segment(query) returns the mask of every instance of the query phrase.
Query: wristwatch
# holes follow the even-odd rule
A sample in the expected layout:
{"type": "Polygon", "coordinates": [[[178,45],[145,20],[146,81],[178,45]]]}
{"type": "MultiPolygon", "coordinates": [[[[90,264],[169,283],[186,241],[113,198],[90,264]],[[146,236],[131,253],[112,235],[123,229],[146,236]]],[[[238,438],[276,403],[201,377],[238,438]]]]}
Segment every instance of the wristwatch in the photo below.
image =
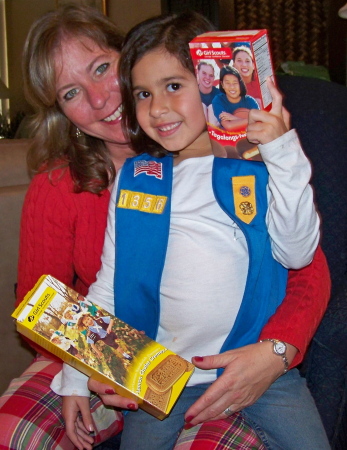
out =
{"type": "Polygon", "coordinates": [[[261,340],[258,342],[271,341],[273,344],[273,353],[281,357],[283,361],[284,365],[284,375],[288,370],[289,365],[288,360],[286,354],[287,347],[285,342],[275,339],[263,339],[265,340],[261,340]]]}

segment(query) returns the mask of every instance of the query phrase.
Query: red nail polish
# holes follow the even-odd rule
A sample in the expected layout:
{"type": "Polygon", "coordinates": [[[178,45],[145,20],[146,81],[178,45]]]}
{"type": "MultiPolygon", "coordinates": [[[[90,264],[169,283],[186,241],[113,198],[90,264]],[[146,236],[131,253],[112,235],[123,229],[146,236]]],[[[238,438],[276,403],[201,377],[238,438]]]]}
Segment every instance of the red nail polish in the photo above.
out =
{"type": "Polygon", "coordinates": [[[115,391],[112,389],[106,389],[105,392],[106,394],[111,395],[115,394],[115,391]]]}
{"type": "Polygon", "coordinates": [[[183,428],[186,430],[188,430],[194,427],[196,425],[190,424],[192,423],[188,423],[186,424],[185,424],[183,428]]]}
{"type": "Polygon", "coordinates": [[[128,409],[133,410],[137,410],[137,408],[135,404],[128,404],[127,407],[128,409]]]}
{"type": "Polygon", "coordinates": [[[186,423],[190,423],[194,418],[194,416],[190,415],[192,416],[188,416],[185,420],[186,423]]]}
{"type": "Polygon", "coordinates": [[[196,360],[197,362],[201,362],[205,359],[203,357],[199,356],[194,356],[194,360],[196,360]]]}

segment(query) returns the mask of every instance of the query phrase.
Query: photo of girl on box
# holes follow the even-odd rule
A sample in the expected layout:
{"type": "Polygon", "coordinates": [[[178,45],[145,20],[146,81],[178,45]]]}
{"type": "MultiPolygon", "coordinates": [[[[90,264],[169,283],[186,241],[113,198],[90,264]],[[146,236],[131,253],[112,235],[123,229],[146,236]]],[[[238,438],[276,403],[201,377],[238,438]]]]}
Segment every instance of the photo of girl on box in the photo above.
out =
{"type": "Polygon", "coordinates": [[[246,85],[237,69],[228,66],[221,69],[220,74],[220,93],[213,99],[212,104],[213,113],[218,121],[220,126],[227,130],[234,130],[235,128],[246,127],[248,122],[249,109],[260,109],[256,100],[247,94],[246,85]]]}
{"type": "Polygon", "coordinates": [[[255,98],[255,99],[261,107],[261,99],[260,101],[261,94],[259,86],[259,82],[257,78],[253,56],[249,46],[243,45],[238,45],[233,49],[231,66],[238,70],[246,86],[247,94],[255,98]]]}

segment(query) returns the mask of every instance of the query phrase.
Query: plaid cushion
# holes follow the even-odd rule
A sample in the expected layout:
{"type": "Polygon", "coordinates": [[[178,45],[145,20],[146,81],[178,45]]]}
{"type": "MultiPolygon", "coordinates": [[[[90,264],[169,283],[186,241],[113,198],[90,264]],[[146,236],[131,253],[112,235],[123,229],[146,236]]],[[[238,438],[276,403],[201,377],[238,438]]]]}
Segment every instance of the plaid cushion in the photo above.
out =
{"type": "MultiPolygon", "coordinates": [[[[20,377],[13,380],[7,390],[0,399],[0,450],[42,450],[46,449],[63,450],[74,450],[74,446],[66,435],[61,410],[62,403],[61,398],[50,389],[50,384],[53,378],[62,368],[62,364],[39,356],[20,377]]],[[[91,409],[96,431],[95,442],[97,444],[118,433],[122,428],[122,414],[111,408],[105,408],[98,396],[91,396],[91,409]]]]}
{"type": "MultiPolygon", "coordinates": [[[[49,388],[53,377],[62,369],[62,364],[42,356],[35,359],[31,365],[20,377],[13,380],[7,390],[0,398],[0,450],[74,450],[74,446],[66,435],[61,411],[62,399],[49,388]]],[[[212,450],[235,449],[240,450],[251,449],[266,450],[255,433],[247,424],[241,415],[237,413],[226,420],[212,421],[182,432],[174,450],[212,450]]],[[[105,408],[98,396],[91,396],[91,410],[95,426],[95,445],[115,436],[123,427],[122,414],[111,408],[105,408]]]]}
{"type": "Polygon", "coordinates": [[[187,430],[183,430],[176,444],[174,450],[222,450],[226,449],[243,450],[266,450],[260,439],[250,426],[246,422],[240,413],[236,413],[226,419],[207,422],[187,430]]]}

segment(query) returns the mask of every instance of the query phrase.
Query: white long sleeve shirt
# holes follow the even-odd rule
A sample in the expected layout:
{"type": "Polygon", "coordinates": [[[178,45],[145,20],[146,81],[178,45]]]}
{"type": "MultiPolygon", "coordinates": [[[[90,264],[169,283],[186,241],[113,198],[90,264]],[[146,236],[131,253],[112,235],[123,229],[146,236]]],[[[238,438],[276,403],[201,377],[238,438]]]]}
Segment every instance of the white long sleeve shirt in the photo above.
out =
{"type": "MultiPolygon", "coordinates": [[[[217,354],[234,323],[242,300],[248,269],[248,251],[244,235],[235,223],[221,210],[214,197],[211,180],[213,156],[186,159],[174,167],[169,243],[162,278],[160,297],[160,320],[157,341],[189,360],[195,355],[217,354]]],[[[274,258],[287,268],[300,268],[310,263],[319,240],[319,218],[314,205],[312,188],[309,184],[311,167],[301,148],[296,132],[292,130],[268,144],[258,146],[269,173],[267,222],[274,258]]],[[[101,268],[96,281],[90,288],[87,298],[114,314],[115,228],[115,210],[117,187],[116,182],[111,197],[101,268]]],[[[88,396],[87,377],[68,365],[64,365],[63,371],[56,375],[51,385],[53,391],[61,395],[75,395],[88,396]]],[[[216,370],[204,371],[196,368],[189,385],[212,382],[216,377],[216,370]]]]}

